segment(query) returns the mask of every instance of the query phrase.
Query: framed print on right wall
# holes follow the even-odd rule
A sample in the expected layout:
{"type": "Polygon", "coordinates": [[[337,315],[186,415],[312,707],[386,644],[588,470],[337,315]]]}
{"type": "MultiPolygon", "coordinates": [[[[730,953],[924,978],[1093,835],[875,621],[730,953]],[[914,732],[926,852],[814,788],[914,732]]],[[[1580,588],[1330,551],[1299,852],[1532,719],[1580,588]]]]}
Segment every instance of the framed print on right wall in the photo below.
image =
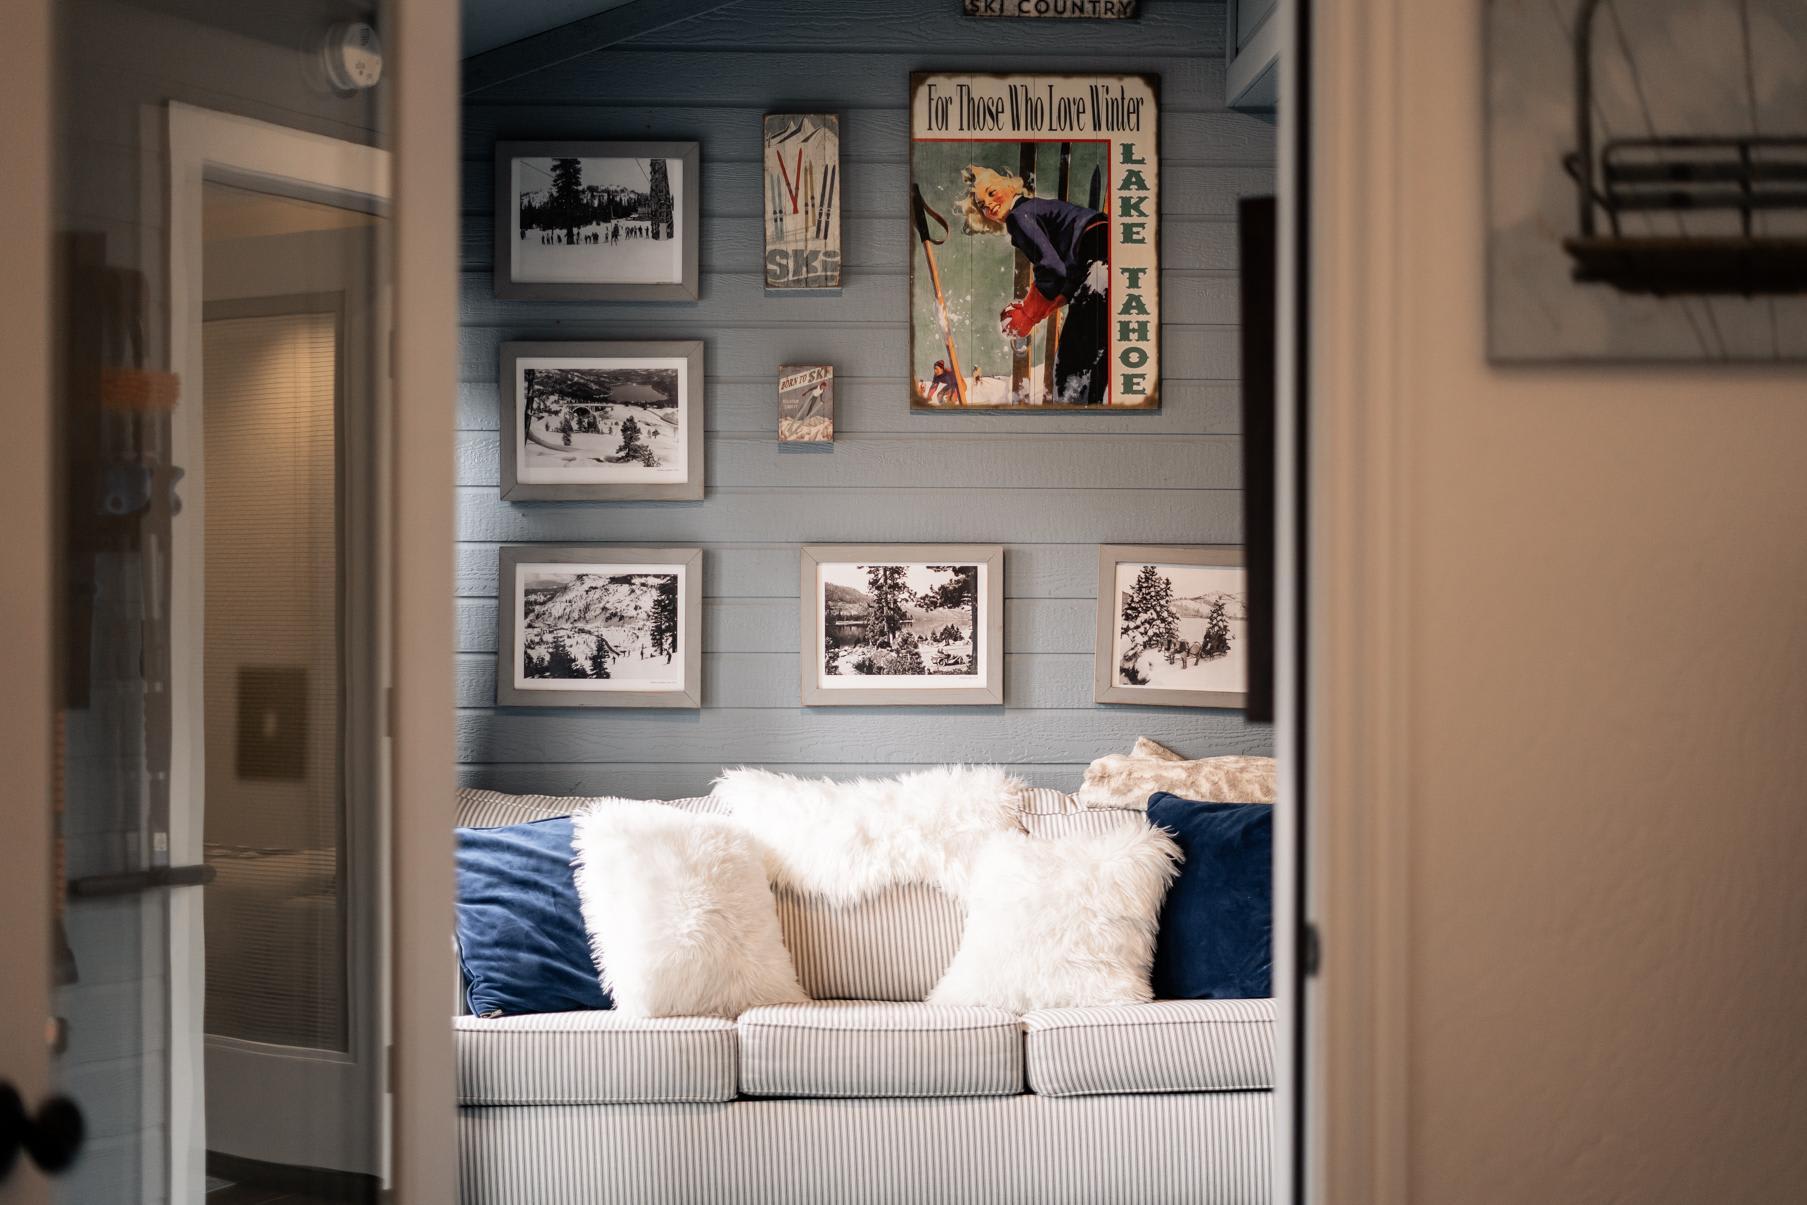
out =
{"type": "Polygon", "coordinates": [[[1230,546],[1152,546],[1102,545],[1099,551],[1098,628],[1095,652],[1095,702],[1215,708],[1244,707],[1248,684],[1247,650],[1248,598],[1243,549],[1230,546]]]}

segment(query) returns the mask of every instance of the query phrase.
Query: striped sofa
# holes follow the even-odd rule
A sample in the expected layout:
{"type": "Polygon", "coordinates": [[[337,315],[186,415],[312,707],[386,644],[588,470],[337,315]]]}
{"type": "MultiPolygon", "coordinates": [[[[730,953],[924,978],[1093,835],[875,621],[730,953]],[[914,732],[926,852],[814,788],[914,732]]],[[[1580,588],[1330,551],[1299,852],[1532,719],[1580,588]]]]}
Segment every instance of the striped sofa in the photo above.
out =
{"type": "MultiPolygon", "coordinates": [[[[607,1011],[496,1018],[455,1017],[462,1196],[465,1205],[1240,1205],[1267,1200],[1272,1122],[1273,1001],[1159,1001],[1142,1006],[1046,1009],[1018,1016],[997,1008],[932,1006],[922,1002],[955,953],[963,926],[959,906],[934,888],[906,886],[848,908],[780,890],[777,903],[784,938],[811,1003],[751,1009],[738,1018],[625,1019],[607,1011]]],[[[1050,840],[1136,819],[1137,812],[1085,808],[1059,791],[1031,791],[1022,819],[1028,832],[1050,840]]],[[[459,824],[483,828],[570,813],[581,799],[465,790],[459,796],[459,824]]],[[[674,800],[672,807],[714,812],[714,799],[674,800]]]]}

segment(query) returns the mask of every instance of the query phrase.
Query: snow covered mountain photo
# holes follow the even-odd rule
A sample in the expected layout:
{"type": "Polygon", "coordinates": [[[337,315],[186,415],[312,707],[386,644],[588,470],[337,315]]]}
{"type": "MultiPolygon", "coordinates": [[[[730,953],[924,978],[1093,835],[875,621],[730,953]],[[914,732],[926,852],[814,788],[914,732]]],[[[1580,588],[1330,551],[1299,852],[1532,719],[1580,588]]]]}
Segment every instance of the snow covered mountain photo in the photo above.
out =
{"type": "Polygon", "coordinates": [[[516,473],[518,481],[536,483],[682,482],[686,474],[686,433],[684,421],[682,361],[637,364],[626,361],[562,361],[524,358],[518,363],[516,473]]]}
{"type": "Polygon", "coordinates": [[[1114,596],[1113,681],[1118,687],[1239,693],[1247,690],[1247,656],[1245,644],[1248,618],[1246,575],[1241,567],[1118,563],[1114,596]]]}
{"type": "Polygon", "coordinates": [[[685,650],[680,648],[681,574],[651,566],[609,566],[521,565],[518,571],[520,617],[518,685],[524,688],[657,689],[682,687],[685,650]]]}

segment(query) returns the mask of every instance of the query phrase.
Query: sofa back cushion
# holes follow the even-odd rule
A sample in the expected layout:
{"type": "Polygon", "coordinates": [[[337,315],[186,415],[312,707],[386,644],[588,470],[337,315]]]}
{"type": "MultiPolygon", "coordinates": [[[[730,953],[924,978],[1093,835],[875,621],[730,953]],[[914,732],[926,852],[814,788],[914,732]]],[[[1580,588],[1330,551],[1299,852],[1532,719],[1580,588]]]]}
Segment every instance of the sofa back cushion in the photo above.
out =
{"type": "MultiPolygon", "coordinates": [[[[933,886],[918,884],[888,888],[854,905],[830,905],[824,898],[778,889],[776,898],[780,927],[802,988],[813,998],[903,1002],[924,1000],[952,961],[965,928],[962,904],[933,886]]],[[[1086,809],[1070,794],[1042,787],[1026,792],[1022,820],[1031,836],[1050,839],[1079,834],[1095,834],[1123,824],[1143,825],[1141,809],[1086,809]]],[[[496,826],[567,815],[589,802],[587,797],[509,794],[464,788],[458,794],[458,823],[464,827],[496,826]]],[[[670,801],[670,806],[711,813],[723,811],[720,801],[707,796],[670,801]]]]}
{"type": "Polygon", "coordinates": [[[891,887],[853,905],[833,905],[824,898],[781,889],[777,893],[779,922],[800,983],[812,998],[904,1002],[923,1000],[944,972],[958,948],[964,925],[960,903],[926,883],[891,887]]]}
{"type": "MultiPolygon", "coordinates": [[[[458,827],[477,828],[492,828],[550,818],[570,816],[601,796],[519,795],[479,788],[460,788],[456,795],[456,823],[458,827]]],[[[715,814],[724,810],[713,797],[703,796],[661,802],[686,810],[715,814]]]]}

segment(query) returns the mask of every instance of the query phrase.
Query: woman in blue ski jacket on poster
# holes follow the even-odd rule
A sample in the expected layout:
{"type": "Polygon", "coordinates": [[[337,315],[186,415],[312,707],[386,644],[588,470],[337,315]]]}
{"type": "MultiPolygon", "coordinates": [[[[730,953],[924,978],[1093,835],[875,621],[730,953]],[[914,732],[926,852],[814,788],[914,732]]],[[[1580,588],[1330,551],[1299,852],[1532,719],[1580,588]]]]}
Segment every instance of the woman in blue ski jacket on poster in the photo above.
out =
{"type": "Polygon", "coordinates": [[[966,193],[959,204],[968,234],[1004,232],[1033,268],[1033,283],[1024,296],[1010,302],[1000,313],[1000,328],[1009,338],[1026,338],[1049,315],[1064,307],[1054,358],[1055,397],[1046,400],[1056,404],[1099,405],[1106,401],[1109,306],[1108,221],[1101,212],[1071,202],[1030,196],[1021,177],[971,164],[962,173],[966,193]]]}

